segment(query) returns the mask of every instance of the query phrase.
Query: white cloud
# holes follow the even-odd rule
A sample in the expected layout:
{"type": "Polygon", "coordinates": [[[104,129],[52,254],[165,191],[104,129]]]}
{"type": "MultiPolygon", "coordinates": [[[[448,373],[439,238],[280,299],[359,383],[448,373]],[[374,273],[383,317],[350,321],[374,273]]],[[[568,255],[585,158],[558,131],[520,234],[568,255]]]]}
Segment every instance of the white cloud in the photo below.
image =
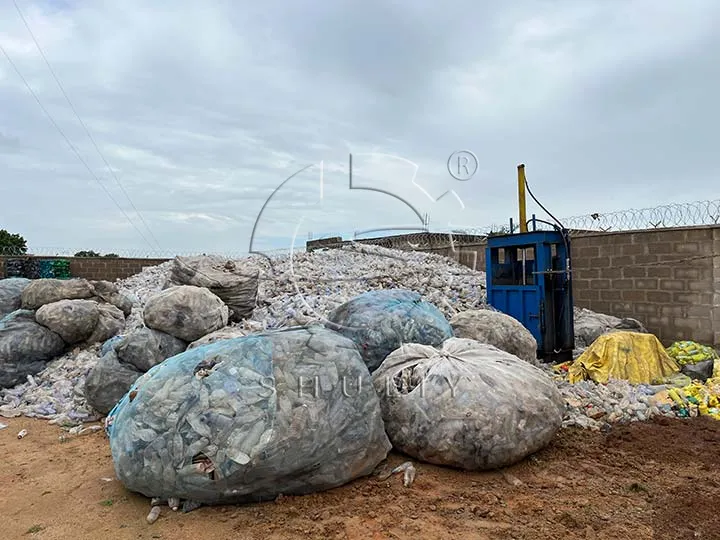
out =
{"type": "Polygon", "coordinates": [[[720,43],[715,31],[720,5],[710,0],[670,1],[629,0],[620,4],[595,0],[525,1],[484,5],[466,0],[448,6],[425,2],[279,2],[239,5],[228,0],[140,2],[17,0],[24,16],[77,111],[121,183],[122,190],[63,96],[11,1],[0,6],[0,44],[91,169],[89,173],[39,107],[9,62],[0,54],[0,227],[23,234],[32,246],[62,245],[105,251],[150,249],[156,239],[163,249],[182,251],[243,251],[264,202],[285,179],[307,165],[323,163],[323,197],[319,204],[317,167],[295,177],[269,202],[258,230],[267,245],[280,246],[301,223],[300,237],[416,223],[412,207],[431,216],[431,226],[503,224],[516,213],[516,165],[524,161],[533,191],[554,214],[564,216],[718,196],[713,127],[720,118],[714,101],[720,87],[720,71],[714,55],[720,43]],[[480,158],[479,170],[471,182],[454,182],[445,169],[448,156],[459,149],[470,149],[480,158]],[[390,191],[406,203],[377,192],[348,189],[348,155],[353,152],[355,184],[390,191]],[[436,196],[453,188],[465,207],[460,211],[456,199],[433,203],[422,191],[436,196]],[[92,175],[96,176],[135,224],[131,225],[92,175]],[[402,159],[368,159],[367,153],[391,155],[402,159]],[[416,187],[406,162],[417,164],[416,187]],[[133,205],[150,227],[148,232],[133,205]]]}

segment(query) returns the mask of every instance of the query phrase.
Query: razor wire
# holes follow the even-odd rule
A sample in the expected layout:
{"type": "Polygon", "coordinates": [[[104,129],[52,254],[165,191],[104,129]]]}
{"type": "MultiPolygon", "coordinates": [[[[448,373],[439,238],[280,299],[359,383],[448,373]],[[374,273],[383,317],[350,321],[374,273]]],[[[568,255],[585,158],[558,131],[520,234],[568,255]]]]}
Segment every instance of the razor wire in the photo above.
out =
{"type": "MultiPolygon", "coordinates": [[[[677,203],[637,209],[634,208],[604,213],[597,212],[583,215],[572,216],[559,219],[562,226],[576,236],[591,233],[634,231],[686,227],[720,225],[720,199],[682,203],[677,203]]],[[[516,232],[519,228],[518,224],[513,225],[513,231],[510,231],[509,224],[501,225],[496,224],[487,226],[450,229],[442,230],[447,234],[470,234],[480,236],[516,232]]],[[[553,229],[551,224],[537,222],[537,230],[553,229]]],[[[552,219],[543,218],[548,222],[552,219]]]]}
{"type": "MultiPolygon", "coordinates": [[[[559,219],[560,223],[574,236],[612,232],[651,230],[660,230],[669,228],[720,225],[720,199],[682,203],[676,203],[652,207],[573,216],[559,219]]],[[[366,243],[392,248],[423,250],[456,245],[465,246],[483,242],[487,236],[517,232],[520,227],[514,223],[512,232],[508,224],[495,224],[486,226],[425,230],[400,234],[395,231],[387,230],[391,234],[373,237],[359,237],[357,232],[308,233],[308,243],[313,244],[339,237],[341,245],[350,242],[361,244],[366,243]]],[[[141,249],[97,250],[34,246],[24,250],[11,246],[0,246],[0,257],[21,257],[26,256],[71,258],[82,252],[96,252],[101,259],[113,257],[157,260],[172,259],[178,256],[190,257],[206,255],[237,259],[253,255],[247,251],[210,251],[172,250],[152,251],[141,249]]],[[[269,257],[279,256],[306,251],[306,246],[290,246],[286,247],[254,251],[254,253],[269,257]]],[[[549,219],[545,223],[536,222],[537,230],[546,230],[554,228],[549,219]]]]}
{"type": "MultiPolygon", "coordinates": [[[[561,218],[560,224],[575,236],[586,234],[611,232],[634,231],[683,227],[720,225],[720,199],[681,203],[677,203],[637,209],[633,208],[603,213],[598,212],[561,218]]],[[[502,224],[497,223],[481,226],[424,229],[424,232],[385,235],[373,238],[358,237],[356,233],[351,232],[341,233],[337,232],[317,234],[312,234],[311,240],[315,241],[331,237],[353,238],[358,242],[373,242],[380,243],[394,237],[425,239],[420,241],[431,245],[437,243],[438,236],[442,236],[447,244],[449,236],[462,243],[472,241],[469,237],[485,237],[496,234],[505,234],[517,232],[520,227],[516,221],[511,231],[509,222],[502,224]]],[[[537,221],[534,226],[537,230],[554,229],[551,218],[542,218],[545,222],[537,221]]],[[[531,219],[528,227],[533,228],[531,219]]]]}
{"type": "Polygon", "coordinates": [[[692,226],[715,225],[720,224],[720,200],[708,200],[685,203],[676,203],[654,207],[637,209],[630,209],[607,213],[595,213],[567,218],[561,221],[567,229],[579,231],[593,231],[608,232],[615,231],[657,229],[692,226]]]}

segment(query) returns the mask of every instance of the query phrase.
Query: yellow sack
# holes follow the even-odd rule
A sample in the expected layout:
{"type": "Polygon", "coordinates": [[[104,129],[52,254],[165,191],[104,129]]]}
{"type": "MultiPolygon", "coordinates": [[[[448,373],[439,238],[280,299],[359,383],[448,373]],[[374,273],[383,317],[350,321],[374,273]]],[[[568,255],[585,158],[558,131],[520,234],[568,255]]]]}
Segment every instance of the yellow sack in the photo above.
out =
{"type": "Polygon", "coordinates": [[[571,383],[590,379],[597,383],[605,384],[611,379],[626,380],[633,384],[651,384],[658,383],[679,372],[681,368],[668,354],[655,335],[632,332],[612,332],[598,337],[569,368],[568,377],[571,383]]]}
{"type": "Polygon", "coordinates": [[[681,366],[688,364],[695,364],[706,360],[713,359],[717,360],[719,358],[717,352],[711,347],[700,344],[696,342],[686,340],[674,342],[671,346],[666,349],[667,354],[671,357],[681,366]]]}

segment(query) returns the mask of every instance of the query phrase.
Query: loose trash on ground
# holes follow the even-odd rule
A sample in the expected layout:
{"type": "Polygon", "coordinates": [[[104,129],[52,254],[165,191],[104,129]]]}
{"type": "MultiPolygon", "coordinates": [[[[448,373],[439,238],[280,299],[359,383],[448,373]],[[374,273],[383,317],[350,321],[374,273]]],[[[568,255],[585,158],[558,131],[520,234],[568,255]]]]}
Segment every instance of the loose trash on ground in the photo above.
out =
{"type": "Polygon", "coordinates": [[[674,387],[663,390],[654,395],[652,399],[653,403],[664,411],[680,417],[691,417],[705,415],[720,420],[720,378],[712,378],[705,382],[695,381],[683,387],[674,387]]]}
{"type": "Polygon", "coordinates": [[[412,462],[407,461],[392,469],[378,475],[379,481],[384,481],[390,478],[393,474],[403,473],[403,483],[405,487],[410,487],[414,481],[417,472],[412,462]]]}
{"type": "Polygon", "coordinates": [[[146,520],[149,524],[153,524],[159,517],[161,513],[161,509],[160,506],[152,506],[150,511],[148,515],[147,516],[146,520]]]}

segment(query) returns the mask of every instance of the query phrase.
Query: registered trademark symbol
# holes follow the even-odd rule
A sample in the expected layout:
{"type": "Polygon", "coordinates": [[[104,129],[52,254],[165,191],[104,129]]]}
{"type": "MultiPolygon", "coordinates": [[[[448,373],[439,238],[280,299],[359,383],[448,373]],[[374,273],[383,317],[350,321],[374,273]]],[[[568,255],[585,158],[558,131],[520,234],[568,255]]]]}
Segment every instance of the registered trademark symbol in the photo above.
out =
{"type": "Polygon", "coordinates": [[[457,180],[462,181],[466,181],[473,177],[478,168],[478,160],[474,153],[468,150],[455,151],[448,159],[447,167],[451,176],[457,180]]]}

